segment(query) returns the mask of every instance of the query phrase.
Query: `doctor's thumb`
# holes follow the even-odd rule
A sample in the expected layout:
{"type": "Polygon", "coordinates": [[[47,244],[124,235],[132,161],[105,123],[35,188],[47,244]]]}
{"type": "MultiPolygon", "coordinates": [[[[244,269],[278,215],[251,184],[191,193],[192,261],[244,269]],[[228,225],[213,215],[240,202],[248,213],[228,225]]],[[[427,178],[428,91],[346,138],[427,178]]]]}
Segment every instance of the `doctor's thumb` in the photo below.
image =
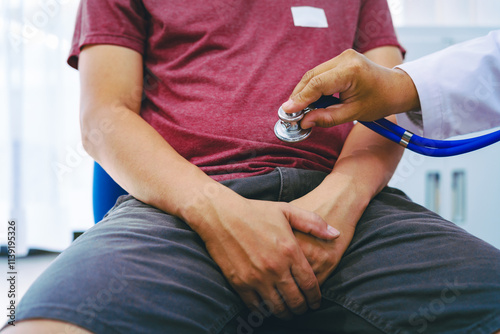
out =
{"type": "Polygon", "coordinates": [[[335,126],[355,120],[353,117],[349,107],[345,105],[339,104],[323,109],[316,109],[306,114],[302,120],[300,124],[301,128],[306,129],[316,126],[320,127],[327,128],[335,126]]]}

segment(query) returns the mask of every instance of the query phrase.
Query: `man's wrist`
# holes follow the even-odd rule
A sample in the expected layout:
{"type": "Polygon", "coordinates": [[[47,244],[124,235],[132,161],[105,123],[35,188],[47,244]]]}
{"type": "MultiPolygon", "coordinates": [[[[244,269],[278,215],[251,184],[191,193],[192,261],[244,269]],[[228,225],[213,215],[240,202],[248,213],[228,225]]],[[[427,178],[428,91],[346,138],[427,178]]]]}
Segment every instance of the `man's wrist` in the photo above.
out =
{"type": "MultiPolygon", "coordinates": [[[[366,188],[364,184],[359,184],[352,176],[341,173],[332,172],[318,187],[306,195],[308,204],[305,208],[318,214],[330,224],[333,222],[347,223],[354,228],[357,222],[356,218],[351,221],[350,217],[339,217],[339,213],[342,216],[341,212],[362,213],[371,199],[371,192],[366,188]],[[340,202],[342,206],[342,210],[338,206],[340,202]]],[[[298,202],[304,202],[305,198],[298,200],[298,202]]],[[[335,225],[334,227],[340,229],[340,226],[335,225]]]]}
{"type": "Polygon", "coordinates": [[[215,181],[209,181],[196,188],[191,193],[190,200],[186,201],[178,210],[178,217],[182,219],[206,242],[221,226],[217,226],[217,222],[221,223],[221,218],[225,214],[222,212],[228,208],[232,208],[231,204],[236,200],[244,199],[227,187],[215,181]]]}

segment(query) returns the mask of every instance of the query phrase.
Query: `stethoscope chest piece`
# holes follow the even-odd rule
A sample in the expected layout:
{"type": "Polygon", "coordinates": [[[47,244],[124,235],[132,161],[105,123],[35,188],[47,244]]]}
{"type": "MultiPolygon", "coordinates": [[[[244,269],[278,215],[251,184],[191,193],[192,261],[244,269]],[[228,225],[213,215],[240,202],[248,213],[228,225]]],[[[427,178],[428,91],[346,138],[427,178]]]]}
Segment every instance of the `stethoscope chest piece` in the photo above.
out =
{"type": "Polygon", "coordinates": [[[311,129],[302,129],[299,124],[305,114],[311,110],[311,108],[304,109],[299,112],[291,114],[284,112],[281,106],[278,111],[278,115],[280,119],[276,123],[274,129],[275,135],[281,140],[285,142],[298,142],[303,140],[307,138],[311,133],[311,129]]]}

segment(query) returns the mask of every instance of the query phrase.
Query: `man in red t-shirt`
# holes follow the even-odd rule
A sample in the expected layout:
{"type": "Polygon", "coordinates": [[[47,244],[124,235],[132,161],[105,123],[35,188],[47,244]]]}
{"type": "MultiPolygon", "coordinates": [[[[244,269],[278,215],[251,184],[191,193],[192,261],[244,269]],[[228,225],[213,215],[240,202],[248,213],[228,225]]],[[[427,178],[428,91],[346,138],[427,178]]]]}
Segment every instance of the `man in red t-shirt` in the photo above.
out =
{"type": "MultiPolygon", "coordinates": [[[[422,329],[432,320],[418,313],[426,295],[432,297],[451,284],[462,300],[439,313],[444,316],[431,324],[440,331],[451,323],[446,319],[465,318],[472,300],[488,295],[495,287],[495,268],[488,270],[488,277],[473,277],[453,260],[465,242],[493,262],[499,255],[450,223],[410,202],[402,193],[385,187],[402,155],[402,148],[358,125],[349,124],[329,129],[316,129],[306,141],[290,144],[279,141],[272,133],[278,107],[306,71],[352,47],[380,65],[391,67],[403,61],[385,0],[315,0],[305,3],[286,0],[245,0],[229,1],[83,0],[80,7],[69,64],[81,71],[81,122],[84,147],[131,196],[122,197],[103,220],[84,234],[40,277],[20,304],[17,316],[21,323],[10,331],[76,330],[100,333],[312,333],[316,331],[378,333],[422,329]],[[436,242],[443,246],[449,232],[461,236],[445,245],[450,246],[439,265],[429,264],[437,255],[436,242]],[[482,281],[480,292],[466,294],[464,281],[482,281]]],[[[468,324],[479,323],[491,314],[484,312],[466,320],[468,324]]]]}

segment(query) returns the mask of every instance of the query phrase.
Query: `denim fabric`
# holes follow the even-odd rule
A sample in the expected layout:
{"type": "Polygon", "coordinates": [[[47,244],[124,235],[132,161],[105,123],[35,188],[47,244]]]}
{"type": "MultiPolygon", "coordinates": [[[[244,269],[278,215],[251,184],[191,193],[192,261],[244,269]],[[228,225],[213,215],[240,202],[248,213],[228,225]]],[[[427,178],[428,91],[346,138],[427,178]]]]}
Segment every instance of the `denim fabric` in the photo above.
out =
{"type": "MultiPolygon", "coordinates": [[[[296,317],[290,321],[282,321],[272,317],[265,320],[261,314],[248,311],[226,281],[216,263],[210,258],[201,239],[183,221],[128,196],[123,196],[101,222],[87,231],[59,256],[26,293],[17,310],[18,320],[33,318],[49,318],[73,323],[97,333],[207,333],[270,334],[319,333],[490,333],[500,328],[500,251],[431,212],[413,203],[400,191],[386,187],[370,204],[359,222],[353,240],[336,269],[322,287],[323,302],[321,308],[296,317]]],[[[280,168],[270,174],[222,182],[247,198],[277,201],[290,201],[307,193],[320,184],[326,174],[319,172],[280,168]]]]}

